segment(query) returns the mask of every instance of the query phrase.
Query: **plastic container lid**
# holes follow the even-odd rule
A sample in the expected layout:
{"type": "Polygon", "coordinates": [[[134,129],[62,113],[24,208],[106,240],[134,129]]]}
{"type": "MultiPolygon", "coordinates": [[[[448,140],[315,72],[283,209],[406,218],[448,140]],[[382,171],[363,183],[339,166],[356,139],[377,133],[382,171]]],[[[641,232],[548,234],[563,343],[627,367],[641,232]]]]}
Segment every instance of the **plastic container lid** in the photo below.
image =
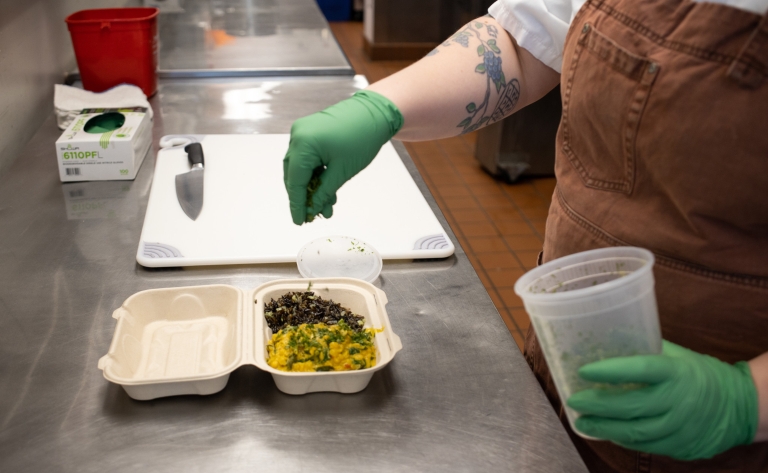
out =
{"type": "Polygon", "coordinates": [[[300,273],[304,278],[346,277],[359,279],[369,282],[376,281],[382,269],[382,259],[377,250],[370,245],[359,239],[345,236],[327,236],[309,242],[300,250],[297,256],[297,265],[300,273]]]}

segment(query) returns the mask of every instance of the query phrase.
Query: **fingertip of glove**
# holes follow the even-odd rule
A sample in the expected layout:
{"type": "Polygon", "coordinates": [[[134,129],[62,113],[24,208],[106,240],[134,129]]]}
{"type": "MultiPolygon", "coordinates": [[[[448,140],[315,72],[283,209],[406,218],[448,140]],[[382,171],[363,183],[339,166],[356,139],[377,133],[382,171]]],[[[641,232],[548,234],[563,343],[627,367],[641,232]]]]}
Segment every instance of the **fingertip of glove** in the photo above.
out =
{"type": "Polygon", "coordinates": [[[574,423],[576,430],[581,433],[586,435],[593,436],[597,436],[597,430],[595,425],[593,421],[588,417],[582,416],[577,419],[574,423]]]}
{"type": "Polygon", "coordinates": [[[582,413],[589,413],[594,409],[595,403],[600,403],[600,393],[592,389],[588,389],[572,394],[566,401],[566,405],[571,408],[582,413]]]}
{"type": "Polygon", "coordinates": [[[662,340],[662,354],[669,356],[679,356],[684,355],[691,352],[691,350],[666,340],[662,340]]]}
{"type": "Polygon", "coordinates": [[[602,373],[600,362],[595,362],[584,365],[579,368],[577,372],[580,377],[585,380],[594,381],[594,377],[598,376],[602,373]]]}
{"type": "Polygon", "coordinates": [[[583,396],[580,391],[571,395],[566,401],[566,405],[571,408],[579,411],[582,404],[583,396]]]}
{"type": "Polygon", "coordinates": [[[629,371],[630,363],[633,368],[643,363],[640,356],[621,356],[597,361],[586,364],[580,367],[577,372],[580,377],[585,380],[595,382],[603,382],[612,383],[623,382],[624,374],[629,371]]]}
{"type": "Polygon", "coordinates": [[[290,211],[291,209],[291,215],[293,223],[300,226],[305,222],[306,214],[307,210],[303,207],[299,208],[292,205],[290,211]]]}
{"type": "Polygon", "coordinates": [[[326,218],[331,218],[333,214],[333,209],[332,204],[329,204],[325,206],[321,212],[322,216],[326,218]]]}

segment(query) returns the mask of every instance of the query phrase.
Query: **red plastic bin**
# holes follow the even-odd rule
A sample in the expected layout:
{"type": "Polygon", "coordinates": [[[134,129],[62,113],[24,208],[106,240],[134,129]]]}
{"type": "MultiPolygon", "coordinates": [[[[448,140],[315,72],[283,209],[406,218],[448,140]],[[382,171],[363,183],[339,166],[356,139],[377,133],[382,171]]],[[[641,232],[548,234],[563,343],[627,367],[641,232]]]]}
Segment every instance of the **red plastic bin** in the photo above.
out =
{"type": "Polygon", "coordinates": [[[114,8],[106,9],[81,10],[66,17],[83,86],[88,91],[101,92],[123,83],[133,84],[141,88],[148,97],[154,94],[157,88],[157,16],[160,11],[156,8],[114,8]]]}

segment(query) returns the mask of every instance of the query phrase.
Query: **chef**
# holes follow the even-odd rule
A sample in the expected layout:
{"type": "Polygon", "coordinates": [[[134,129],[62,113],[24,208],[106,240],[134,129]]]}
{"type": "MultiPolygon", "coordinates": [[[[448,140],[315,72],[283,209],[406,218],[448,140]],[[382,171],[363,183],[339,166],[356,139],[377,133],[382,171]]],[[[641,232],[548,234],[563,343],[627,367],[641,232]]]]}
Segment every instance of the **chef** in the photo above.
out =
{"type": "Polygon", "coordinates": [[[768,472],[768,301],[768,0],[499,0],[489,8],[490,15],[470,22],[420,61],[325,110],[294,122],[283,173],[293,221],[298,225],[317,214],[331,218],[338,188],[372,161],[383,144],[393,137],[407,141],[430,140],[470,132],[499,120],[532,103],[560,84],[563,107],[556,148],[557,185],[548,216],[542,261],[596,248],[627,245],[645,247],[656,253],[655,279],[664,346],[661,355],[614,358],[585,365],[578,374],[597,383],[641,383],[640,389],[623,391],[590,389],[559,400],[534,333],[528,332],[524,354],[566,427],[563,402],[583,414],[575,425],[583,434],[608,441],[586,440],[569,432],[591,472],[768,472]],[[326,167],[308,208],[307,184],[318,166],[326,167]]]}

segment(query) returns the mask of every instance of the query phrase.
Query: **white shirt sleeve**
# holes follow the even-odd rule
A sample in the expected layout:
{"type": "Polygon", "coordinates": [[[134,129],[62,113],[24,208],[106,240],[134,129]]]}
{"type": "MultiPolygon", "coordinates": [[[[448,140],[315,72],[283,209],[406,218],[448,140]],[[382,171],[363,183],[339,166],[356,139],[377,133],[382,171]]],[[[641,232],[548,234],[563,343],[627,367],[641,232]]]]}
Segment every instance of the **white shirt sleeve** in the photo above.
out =
{"type": "Polygon", "coordinates": [[[539,60],[556,71],[561,72],[565,40],[571,21],[586,0],[498,0],[489,8],[489,12],[515,39],[519,46],[523,47],[539,60]]]}
{"type": "MultiPolygon", "coordinates": [[[[489,9],[489,13],[513,36],[519,45],[527,50],[544,64],[561,73],[562,57],[567,32],[574,17],[586,0],[497,0],[489,9]]],[[[768,10],[768,0],[694,0],[692,1],[724,4],[762,15],[768,10]]]]}

